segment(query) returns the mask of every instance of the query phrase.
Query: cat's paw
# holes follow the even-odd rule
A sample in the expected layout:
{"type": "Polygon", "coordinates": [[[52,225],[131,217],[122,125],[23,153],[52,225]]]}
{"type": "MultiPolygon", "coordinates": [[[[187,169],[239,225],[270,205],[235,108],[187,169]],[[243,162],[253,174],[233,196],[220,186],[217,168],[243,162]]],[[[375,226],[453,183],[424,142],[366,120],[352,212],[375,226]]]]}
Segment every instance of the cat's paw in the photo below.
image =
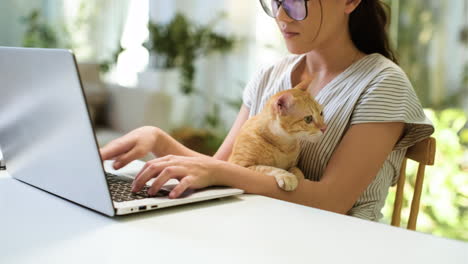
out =
{"type": "Polygon", "coordinates": [[[297,167],[293,167],[288,170],[288,171],[293,174],[297,177],[298,181],[303,180],[305,177],[301,170],[297,167]]]}
{"type": "Polygon", "coordinates": [[[282,174],[278,174],[274,175],[275,178],[279,187],[284,190],[287,191],[292,191],[296,189],[298,184],[298,180],[297,180],[296,176],[290,173],[280,173],[282,174]]]}

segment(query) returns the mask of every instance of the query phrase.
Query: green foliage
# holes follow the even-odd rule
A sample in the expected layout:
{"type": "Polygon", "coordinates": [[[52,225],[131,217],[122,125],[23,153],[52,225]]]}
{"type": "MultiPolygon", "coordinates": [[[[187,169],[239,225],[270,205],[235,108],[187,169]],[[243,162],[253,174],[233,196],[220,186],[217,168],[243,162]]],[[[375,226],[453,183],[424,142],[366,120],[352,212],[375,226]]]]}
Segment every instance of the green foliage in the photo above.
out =
{"type": "Polygon", "coordinates": [[[436,11],[439,4],[432,1],[427,2],[419,1],[399,1],[400,5],[400,17],[398,27],[397,50],[401,65],[411,81],[424,107],[431,106],[430,90],[432,79],[432,66],[430,54],[432,52],[431,47],[431,41],[436,30],[437,25],[439,21],[436,15],[440,12],[436,11]]]}
{"type": "MultiPolygon", "coordinates": [[[[464,127],[468,120],[468,116],[461,109],[448,109],[440,111],[425,110],[426,114],[435,126],[436,152],[435,165],[426,167],[423,191],[421,199],[421,209],[418,218],[417,230],[445,237],[468,241],[468,150],[467,146],[468,140],[468,129],[464,127]]],[[[404,195],[404,205],[402,213],[403,219],[402,226],[406,226],[409,209],[409,202],[412,197],[417,166],[414,162],[408,161],[407,178],[404,195]]],[[[391,190],[385,207],[383,211],[385,216],[384,221],[390,222],[395,190],[391,190]]]]}
{"type": "Polygon", "coordinates": [[[194,90],[193,84],[195,73],[195,60],[201,56],[206,56],[213,52],[219,52],[224,53],[232,49],[235,42],[235,38],[221,35],[213,32],[213,27],[224,15],[222,14],[212,22],[205,26],[199,26],[189,20],[183,15],[179,13],[167,24],[156,24],[151,22],[147,25],[151,36],[144,46],[150,51],[153,51],[157,56],[155,63],[156,68],[179,68],[182,75],[182,82],[181,89],[186,94],[191,94],[194,90]]]}
{"type": "MultiPolygon", "coordinates": [[[[451,37],[451,32],[447,30],[448,22],[451,18],[446,15],[452,2],[448,1],[430,0],[422,1],[383,0],[393,8],[392,13],[391,30],[391,39],[396,50],[400,65],[408,76],[423,106],[430,108],[439,110],[454,106],[461,107],[464,99],[468,94],[468,87],[467,83],[468,75],[468,70],[465,71],[462,79],[455,89],[447,89],[449,83],[453,86],[448,80],[451,78],[447,72],[446,58],[450,45],[448,41],[451,37]]],[[[460,35],[459,40],[462,45],[468,45],[468,28],[460,29],[460,35]]],[[[464,68],[468,68],[467,64],[464,68]]]]}
{"type": "Polygon", "coordinates": [[[41,11],[38,9],[33,9],[30,14],[23,18],[22,17],[22,21],[27,27],[26,32],[23,38],[23,46],[26,47],[49,48],[56,48],[60,47],[60,46],[56,31],[47,23],[43,19],[41,11]]]}
{"type": "Polygon", "coordinates": [[[213,110],[205,116],[205,123],[209,128],[214,129],[215,129],[220,126],[221,122],[221,120],[219,114],[220,111],[218,102],[217,104],[216,102],[213,107],[213,110]]]}

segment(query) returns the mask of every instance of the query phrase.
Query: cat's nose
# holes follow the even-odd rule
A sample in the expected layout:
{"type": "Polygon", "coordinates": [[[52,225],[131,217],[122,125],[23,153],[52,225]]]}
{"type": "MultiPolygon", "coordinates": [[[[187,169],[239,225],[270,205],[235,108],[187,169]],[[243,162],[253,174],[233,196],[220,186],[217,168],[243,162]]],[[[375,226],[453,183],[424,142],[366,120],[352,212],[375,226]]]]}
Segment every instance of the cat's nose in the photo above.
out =
{"type": "Polygon", "coordinates": [[[327,126],[326,125],[323,125],[320,129],[323,134],[326,130],[327,128],[327,126]]]}

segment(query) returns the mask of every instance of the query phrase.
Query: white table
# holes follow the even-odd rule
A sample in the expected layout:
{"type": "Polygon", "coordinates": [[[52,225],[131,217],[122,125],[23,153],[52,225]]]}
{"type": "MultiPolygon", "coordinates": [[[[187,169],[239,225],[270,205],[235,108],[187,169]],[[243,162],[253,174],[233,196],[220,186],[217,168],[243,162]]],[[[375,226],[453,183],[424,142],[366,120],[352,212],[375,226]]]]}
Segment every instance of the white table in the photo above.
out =
{"type": "Polygon", "coordinates": [[[121,217],[111,218],[59,198],[13,179],[5,172],[0,172],[0,264],[16,263],[68,263],[260,263],[468,263],[468,243],[446,239],[341,215],[254,195],[245,195],[121,217]]]}

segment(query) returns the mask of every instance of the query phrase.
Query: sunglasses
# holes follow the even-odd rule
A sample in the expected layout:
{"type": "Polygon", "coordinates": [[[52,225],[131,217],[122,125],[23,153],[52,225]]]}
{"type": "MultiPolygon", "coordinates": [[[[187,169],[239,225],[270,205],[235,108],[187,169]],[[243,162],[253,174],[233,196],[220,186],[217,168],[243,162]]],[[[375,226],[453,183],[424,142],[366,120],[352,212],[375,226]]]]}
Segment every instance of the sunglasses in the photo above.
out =
{"type": "Polygon", "coordinates": [[[278,14],[280,7],[282,6],[287,15],[292,19],[298,21],[303,20],[308,16],[307,2],[310,0],[260,0],[263,10],[271,17],[276,18],[278,14]]]}

